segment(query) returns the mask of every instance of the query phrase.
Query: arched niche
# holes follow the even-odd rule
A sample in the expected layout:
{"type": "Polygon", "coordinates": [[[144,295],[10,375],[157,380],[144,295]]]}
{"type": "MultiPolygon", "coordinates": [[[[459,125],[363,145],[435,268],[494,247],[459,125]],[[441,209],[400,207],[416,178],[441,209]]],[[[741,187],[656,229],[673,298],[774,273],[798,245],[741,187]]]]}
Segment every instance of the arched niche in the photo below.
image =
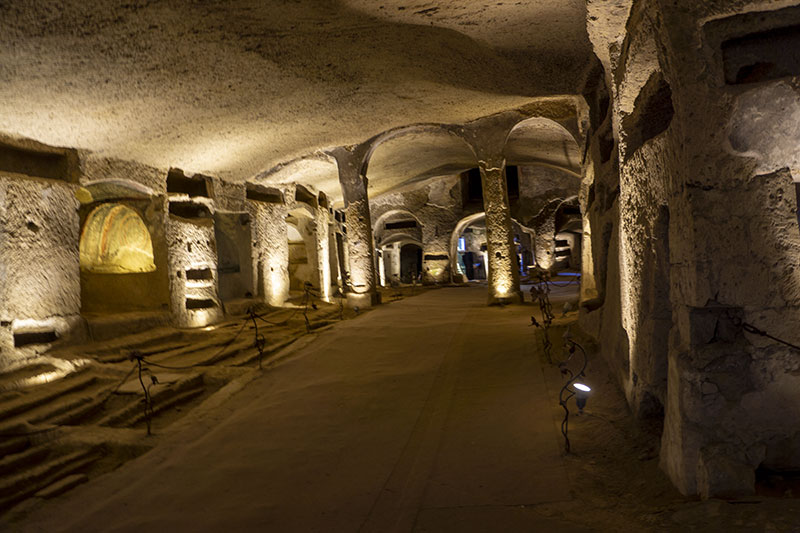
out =
{"type": "Polygon", "coordinates": [[[288,267],[290,287],[290,291],[303,291],[307,282],[317,288],[319,277],[317,272],[316,253],[316,244],[312,227],[314,221],[310,217],[300,216],[300,211],[296,211],[286,219],[288,244],[289,252],[288,267]]]}
{"type": "Polygon", "coordinates": [[[472,279],[486,279],[488,276],[485,254],[485,250],[480,250],[480,243],[470,242],[471,243],[464,242],[465,246],[459,246],[460,240],[467,229],[473,226],[483,226],[485,233],[485,212],[480,212],[465,217],[458,222],[452,234],[450,248],[451,271],[454,282],[466,281],[472,279]],[[483,266],[483,275],[473,273],[471,277],[467,271],[471,260],[473,266],[478,264],[483,266]],[[466,257],[466,264],[464,257],[466,257]]]}
{"type": "Polygon", "coordinates": [[[417,217],[409,211],[405,209],[393,209],[382,214],[377,218],[373,224],[373,234],[377,248],[383,246],[395,235],[407,235],[411,238],[421,242],[423,225],[417,217]]]}
{"type": "Polygon", "coordinates": [[[82,229],[80,241],[80,266],[83,271],[95,273],[112,274],[145,273],[155,271],[153,247],[149,231],[138,213],[132,209],[120,204],[110,203],[98,206],[90,212],[82,229]]]}
{"type": "Polygon", "coordinates": [[[379,250],[379,266],[381,281],[384,286],[395,285],[402,283],[408,284],[418,280],[423,268],[422,257],[423,250],[422,243],[416,236],[405,233],[395,233],[383,240],[379,250]]]}
{"type": "Polygon", "coordinates": [[[167,310],[169,303],[168,283],[164,266],[166,262],[165,251],[153,238],[153,228],[148,226],[143,215],[155,218],[150,199],[122,200],[86,206],[79,244],[82,312],[99,314],[120,312],[154,310],[167,310]]]}

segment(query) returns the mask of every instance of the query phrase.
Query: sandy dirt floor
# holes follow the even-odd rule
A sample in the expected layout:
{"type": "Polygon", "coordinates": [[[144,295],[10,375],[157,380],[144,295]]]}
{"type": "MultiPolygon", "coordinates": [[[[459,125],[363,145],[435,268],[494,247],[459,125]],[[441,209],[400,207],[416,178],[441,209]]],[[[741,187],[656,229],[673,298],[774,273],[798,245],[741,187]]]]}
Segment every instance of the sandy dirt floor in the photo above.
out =
{"type": "MultiPolygon", "coordinates": [[[[226,401],[192,412],[150,452],[99,478],[2,525],[10,531],[506,531],[696,530],[793,531],[800,518],[794,498],[758,496],[745,501],[696,501],[679,495],[658,468],[658,423],[634,423],[616,386],[591,345],[587,379],[595,389],[583,415],[570,417],[571,454],[566,454],[559,427],[563,414],[556,401],[563,379],[556,366],[543,361],[540,330],[529,326],[531,314],[540,316],[536,306],[487,307],[485,286],[433,290],[388,304],[320,333],[226,401]]],[[[552,295],[557,319],[551,332],[556,360],[562,355],[559,339],[578,313],[561,314],[562,303],[576,298],[576,285],[555,288],[552,295]]]]}

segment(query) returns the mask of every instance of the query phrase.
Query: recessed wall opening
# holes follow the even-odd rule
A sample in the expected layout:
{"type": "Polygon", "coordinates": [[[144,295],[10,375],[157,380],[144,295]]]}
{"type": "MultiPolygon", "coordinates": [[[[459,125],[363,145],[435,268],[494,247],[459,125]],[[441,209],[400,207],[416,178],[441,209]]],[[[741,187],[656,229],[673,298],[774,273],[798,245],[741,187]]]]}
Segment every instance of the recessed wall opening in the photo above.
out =
{"type": "Polygon", "coordinates": [[[214,229],[217,248],[217,259],[218,287],[220,298],[224,301],[251,297],[254,293],[254,286],[251,249],[251,228],[248,215],[244,213],[227,213],[217,212],[214,217],[215,221],[214,229]]]}
{"type": "Polygon", "coordinates": [[[288,266],[291,291],[303,291],[307,282],[314,286],[317,282],[318,278],[314,275],[317,268],[316,262],[311,259],[315,256],[315,241],[309,227],[313,222],[309,217],[296,217],[292,216],[287,219],[287,232],[289,251],[289,262],[288,266]]]}
{"type": "Polygon", "coordinates": [[[625,154],[627,159],[648,141],[666,131],[672,121],[674,114],[671,89],[661,72],[659,71],[652,74],[641,90],[634,103],[634,111],[623,119],[623,131],[627,132],[626,142],[627,146],[625,154]]]}
{"type": "Polygon", "coordinates": [[[205,299],[187,298],[185,301],[185,306],[187,310],[197,310],[208,309],[216,307],[216,302],[211,299],[205,299]]]}
{"type": "Polygon", "coordinates": [[[22,331],[14,332],[13,336],[14,340],[14,347],[19,348],[31,345],[48,344],[55,342],[59,339],[57,332],[53,330],[36,330],[34,331],[22,331]]]}
{"type": "Polygon", "coordinates": [[[190,281],[209,281],[213,280],[213,271],[209,268],[204,268],[200,269],[186,269],[186,279],[190,281]]]}
{"type": "Polygon", "coordinates": [[[385,225],[385,229],[390,230],[395,229],[399,229],[416,228],[418,225],[416,220],[401,220],[403,221],[391,222],[387,222],[385,225]]]}
{"type": "Polygon", "coordinates": [[[420,282],[420,275],[422,271],[422,249],[418,244],[409,243],[404,245],[400,249],[400,281],[407,284],[411,283],[420,282]]]}
{"type": "Polygon", "coordinates": [[[207,219],[211,218],[211,213],[208,207],[202,204],[191,202],[169,202],[169,213],[172,215],[187,219],[207,219]]]}
{"type": "Polygon", "coordinates": [[[209,182],[205,177],[201,176],[188,177],[179,169],[170,169],[167,176],[167,193],[185,194],[191,197],[210,197],[209,182]]]}
{"type": "Polygon", "coordinates": [[[800,49],[800,24],[766,30],[726,40],[721,44],[725,82],[728,85],[756,83],[793,76],[800,74],[800,57],[795,51],[800,49]]]}
{"type": "Polygon", "coordinates": [[[4,142],[0,142],[0,171],[21,174],[34,177],[57,180],[70,181],[75,181],[78,171],[78,156],[74,150],[54,148],[41,145],[41,149],[17,146],[4,142]]]}
{"type": "Polygon", "coordinates": [[[142,219],[136,211],[121,204],[109,203],[97,207],[90,212],[83,227],[80,240],[80,265],[82,270],[95,273],[105,273],[118,274],[151,272],[155,270],[153,248],[150,234],[142,219]]]}
{"type": "Polygon", "coordinates": [[[304,187],[298,184],[295,190],[295,200],[306,204],[314,208],[318,207],[317,206],[317,197],[304,187]]]}
{"type": "Polygon", "coordinates": [[[82,228],[79,246],[81,293],[81,310],[85,313],[99,313],[153,310],[162,310],[168,307],[168,282],[165,269],[166,259],[163,231],[154,230],[156,240],[141,215],[146,209],[148,201],[128,204],[106,203],[92,208],[86,216],[82,228]]]}
{"type": "Polygon", "coordinates": [[[246,199],[266,203],[283,204],[284,202],[283,194],[279,190],[252,184],[246,184],[246,199]]]}
{"type": "Polygon", "coordinates": [[[480,218],[464,229],[458,239],[458,243],[456,273],[462,275],[465,281],[473,281],[486,280],[488,272],[487,243],[487,239],[485,223],[485,218],[480,218]]]}
{"type": "MultiPolygon", "coordinates": [[[[582,221],[579,217],[579,208],[577,215],[565,213],[566,208],[557,215],[557,224],[558,232],[555,236],[554,249],[554,267],[558,270],[563,270],[567,269],[578,270],[581,268],[582,258],[582,221]]],[[[576,209],[576,206],[566,206],[571,210],[576,209]]]]}

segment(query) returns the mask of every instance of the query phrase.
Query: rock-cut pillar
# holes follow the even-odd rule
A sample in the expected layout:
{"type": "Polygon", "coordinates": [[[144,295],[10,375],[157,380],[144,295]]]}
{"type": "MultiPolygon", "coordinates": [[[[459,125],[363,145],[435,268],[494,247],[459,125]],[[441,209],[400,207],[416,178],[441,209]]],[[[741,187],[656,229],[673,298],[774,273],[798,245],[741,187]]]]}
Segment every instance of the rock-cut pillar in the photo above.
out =
{"type": "Polygon", "coordinates": [[[520,303],[523,299],[520,287],[516,248],[514,244],[512,224],[505,173],[505,158],[500,157],[479,162],[482,183],[484,207],[486,217],[489,300],[489,304],[520,303]]]}
{"type": "Polygon", "coordinates": [[[345,206],[345,223],[350,269],[349,274],[347,298],[348,305],[352,307],[368,307],[380,303],[380,296],[377,290],[377,278],[375,266],[372,228],[367,190],[367,179],[360,171],[360,159],[354,153],[344,150],[336,154],[339,167],[339,175],[345,206]]]}

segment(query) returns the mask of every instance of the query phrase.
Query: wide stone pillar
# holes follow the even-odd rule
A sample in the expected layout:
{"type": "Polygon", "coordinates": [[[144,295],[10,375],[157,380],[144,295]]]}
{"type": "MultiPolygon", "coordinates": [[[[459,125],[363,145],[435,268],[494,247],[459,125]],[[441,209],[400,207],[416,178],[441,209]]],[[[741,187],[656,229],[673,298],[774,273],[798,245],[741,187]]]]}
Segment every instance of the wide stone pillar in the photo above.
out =
{"type": "Polygon", "coordinates": [[[347,304],[352,307],[369,307],[380,303],[380,295],[377,290],[377,280],[374,253],[372,227],[367,190],[367,179],[361,172],[361,159],[356,152],[340,148],[335,154],[339,168],[339,177],[345,205],[345,227],[350,268],[347,289],[347,304]]]}
{"type": "Polygon", "coordinates": [[[517,266],[516,248],[514,244],[512,224],[505,174],[505,160],[502,156],[479,162],[482,183],[484,207],[486,215],[487,244],[489,303],[494,304],[523,302],[523,297],[520,288],[519,272],[517,266]]]}

